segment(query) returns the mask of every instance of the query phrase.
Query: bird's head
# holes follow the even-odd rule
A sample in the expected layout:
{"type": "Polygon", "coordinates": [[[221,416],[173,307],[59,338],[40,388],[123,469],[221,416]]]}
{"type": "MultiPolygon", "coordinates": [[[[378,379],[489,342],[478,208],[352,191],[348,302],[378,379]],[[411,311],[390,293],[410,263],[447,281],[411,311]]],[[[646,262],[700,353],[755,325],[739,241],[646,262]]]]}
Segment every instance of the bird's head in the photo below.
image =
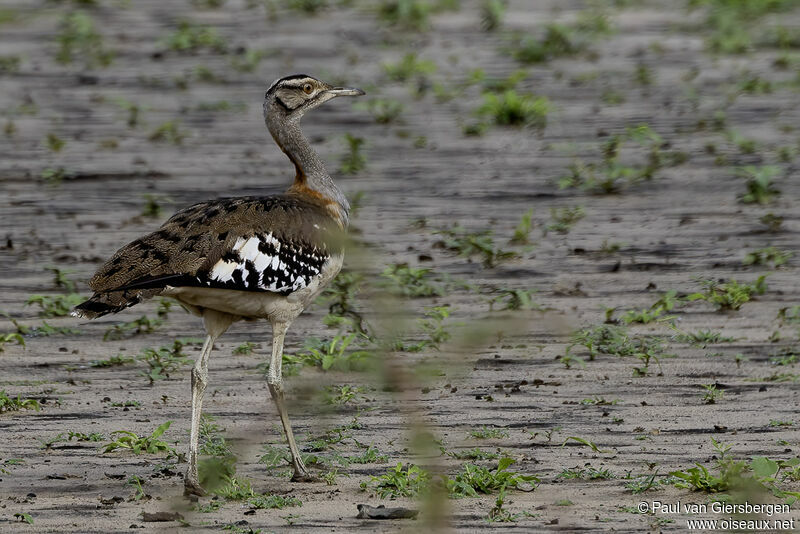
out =
{"type": "Polygon", "coordinates": [[[299,119],[305,112],[318,106],[338,96],[358,96],[366,94],[360,89],[354,88],[336,87],[310,76],[302,74],[297,74],[278,79],[270,86],[265,95],[264,110],[265,118],[299,119]]]}

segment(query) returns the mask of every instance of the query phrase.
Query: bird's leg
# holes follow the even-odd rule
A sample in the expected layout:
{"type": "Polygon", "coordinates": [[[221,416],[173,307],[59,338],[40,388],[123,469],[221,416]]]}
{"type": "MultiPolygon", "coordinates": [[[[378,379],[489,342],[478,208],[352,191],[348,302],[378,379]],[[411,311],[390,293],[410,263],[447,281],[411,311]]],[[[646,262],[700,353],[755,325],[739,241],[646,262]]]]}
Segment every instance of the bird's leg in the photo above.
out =
{"type": "Polygon", "coordinates": [[[275,323],[273,327],[273,345],[268,377],[268,386],[272,397],[277,407],[286,436],[292,458],[292,462],[294,470],[292,481],[313,481],[302,461],[293,433],[286,408],[282,383],[282,374],[281,370],[284,338],[289,325],[284,323],[275,323]]]}
{"type": "Polygon", "coordinates": [[[192,402],[191,431],[188,461],[189,465],[184,481],[186,494],[205,495],[204,491],[200,484],[197,465],[200,419],[201,421],[203,395],[208,381],[208,357],[212,349],[215,338],[210,333],[207,337],[200,356],[197,360],[191,372],[192,402]]]}

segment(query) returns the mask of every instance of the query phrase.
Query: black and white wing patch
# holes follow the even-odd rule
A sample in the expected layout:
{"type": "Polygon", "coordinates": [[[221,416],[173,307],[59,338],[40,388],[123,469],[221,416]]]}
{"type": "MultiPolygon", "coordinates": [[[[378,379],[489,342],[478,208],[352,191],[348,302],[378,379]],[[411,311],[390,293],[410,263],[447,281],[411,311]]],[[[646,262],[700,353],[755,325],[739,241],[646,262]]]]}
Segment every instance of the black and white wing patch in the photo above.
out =
{"type": "Polygon", "coordinates": [[[329,253],[314,246],[277,239],[271,232],[265,235],[257,235],[237,238],[232,248],[227,252],[205,273],[198,273],[198,281],[203,285],[241,290],[274,292],[286,295],[308,286],[314,278],[320,275],[323,266],[329,257],[329,253]]]}

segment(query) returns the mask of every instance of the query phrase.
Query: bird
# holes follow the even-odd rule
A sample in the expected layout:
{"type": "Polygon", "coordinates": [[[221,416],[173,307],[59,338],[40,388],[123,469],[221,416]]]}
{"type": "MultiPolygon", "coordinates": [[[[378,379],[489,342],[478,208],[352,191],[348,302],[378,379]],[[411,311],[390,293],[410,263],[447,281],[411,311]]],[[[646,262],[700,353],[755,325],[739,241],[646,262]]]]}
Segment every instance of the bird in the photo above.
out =
{"type": "Polygon", "coordinates": [[[348,227],[350,206],[345,195],[337,188],[320,157],[300,130],[300,121],[305,113],[338,96],[364,96],[362,89],[335,86],[303,73],[277,79],[266,91],[263,106],[265,124],[274,141],[295,167],[295,179],[283,195],[224,198],[198,203],[177,212],[158,229],[120,248],[88,282],[94,296],[74,308],[71,315],[91,319],[120,311],[157,295],[174,299],[192,314],[201,317],[207,334],[201,352],[191,372],[192,409],[188,467],[183,481],[187,495],[205,495],[198,473],[198,445],[203,396],[208,383],[208,360],[216,340],[236,321],[266,319],[272,326],[272,346],[267,385],[280,417],[291,454],[294,481],[313,481],[301,458],[288,416],[281,372],[284,338],[291,324],[340,271],[344,256],[344,234],[348,227]]]}

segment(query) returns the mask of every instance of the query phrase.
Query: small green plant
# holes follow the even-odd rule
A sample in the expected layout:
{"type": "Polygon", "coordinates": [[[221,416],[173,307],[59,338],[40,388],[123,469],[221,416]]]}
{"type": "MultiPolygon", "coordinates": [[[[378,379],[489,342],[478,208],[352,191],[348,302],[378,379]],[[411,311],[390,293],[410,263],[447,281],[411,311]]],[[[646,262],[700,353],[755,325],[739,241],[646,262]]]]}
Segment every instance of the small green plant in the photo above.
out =
{"type": "Polygon", "coordinates": [[[148,499],[149,497],[144,490],[143,485],[143,480],[139,476],[133,475],[128,478],[126,485],[132,486],[134,490],[134,494],[130,499],[136,502],[148,499]]]}
{"type": "Polygon", "coordinates": [[[0,353],[4,352],[5,345],[11,343],[15,343],[23,347],[26,345],[24,339],[20,333],[0,333],[0,353]]]}
{"type": "Polygon", "coordinates": [[[766,214],[759,218],[759,222],[767,227],[767,230],[772,233],[776,233],[781,231],[784,220],[784,217],[770,212],[766,214]]]}
{"type": "Polygon", "coordinates": [[[380,19],[388,24],[405,30],[424,31],[428,29],[430,25],[429,19],[431,14],[445,10],[457,8],[458,2],[451,0],[402,0],[382,0],[378,6],[378,15],[380,19]]]}
{"type": "Polygon", "coordinates": [[[340,167],[341,172],[345,174],[349,174],[353,175],[358,173],[366,167],[366,158],[361,152],[361,148],[364,142],[363,138],[346,133],[345,137],[348,147],[348,152],[342,157],[340,167]]]}
{"type": "Polygon", "coordinates": [[[735,279],[724,283],[712,280],[703,280],[699,281],[704,291],[691,294],[686,297],[688,301],[702,300],[714,305],[719,310],[739,310],[744,303],[749,302],[754,295],[763,295],[767,289],[766,281],[765,280],[767,275],[762,275],[752,284],[739,284],[735,279]]]}
{"type": "Polygon", "coordinates": [[[250,355],[254,352],[255,344],[251,342],[246,342],[241,344],[234,348],[233,354],[238,355],[250,355]]]}
{"type": "Polygon", "coordinates": [[[160,195],[148,194],[144,194],[143,196],[145,203],[140,214],[144,217],[153,218],[159,218],[163,213],[162,202],[169,202],[170,198],[160,195]]]}
{"type": "Polygon", "coordinates": [[[84,12],[74,12],[65,15],[60,24],[61,30],[57,37],[59,47],[56,57],[56,61],[63,64],[70,64],[78,58],[82,60],[85,68],[106,67],[111,63],[114,54],[104,48],[102,36],[96,31],[93,19],[84,12]]]}
{"type": "Polygon", "coordinates": [[[710,344],[729,343],[734,342],[735,338],[724,336],[719,332],[715,332],[710,330],[700,330],[696,332],[685,332],[679,331],[673,336],[673,340],[680,343],[688,343],[695,346],[704,347],[710,344]]]}
{"type": "Polygon", "coordinates": [[[521,220],[515,229],[512,237],[509,243],[516,245],[526,245],[530,244],[529,236],[533,228],[532,215],[533,217],[533,210],[532,208],[523,215],[521,220]]]}
{"type": "Polygon", "coordinates": [[[32,409],[38,412],[41,408],[39,401],[31,398],[22,398],[22,396],[18,394],[15,398],[8,395],[5,390],[0,390],[0,414],[11,411],[18,411],[22,409],[32,409]]]}
{"type": "Polygon", "coordinates": [[[302,506],[302,502],[299,498],[291,496],[276,494],[264,494],[260,495],[256,495],[248,499],[248,505],[253,508],[258,509],[282,509],[288,507],[295,507],[302,506]]]}
{"type": "Polygon", "coordinates": [[[382,65],[385,73],[390,80],[400,82],[405,82],[417,78],[425,78],[436,71],[436,65],[431,61],[418,59],[416,53],[407,53],[398,63],[385,63],[382,65]]]}
{"type": "Polygon", "coordinates": [[[567,234],[577,222],[585,217],[585,212],[581,206],[577,206],[575,207],[566,207],[559,209],[551,208],[551,218],[554,221],[546,226],[546,231],[554,231],[561,234],[567,234]]]}
{"type": "Polygon", "coordinates": [[[494,308],[495,304],[502,304],[501,310],[543,310],[544,308],[533,300],[533,290],[519,289],[508,289],[496,288],[495,290],[498,294],[489,300],[489,307],[491,312],[494,308]]]}
{"type": "Polygon", "coordinates": [[[265,51],[252,49],[248,49],[242,54],[234,56],[231,60],[231,67],[236,71],[248,73],[254,72],[262,60],[267,54],[265,51]]]}
{"type": "Polygon", "coordinates": [[[285,0],[287,7],[313,16],[328,6],[328,0],[285,0]]]}
{"type": "Polygon", "coordinates": [[[572,29],[562,24],[551,23],[546,26],[543,35],[539,38],[529,35],[523,37],[515,36],[509,51],[513,58],[523,63],[543,63],[559,57],[574,55],[579,53],[585,49],[588,43],[579,39],[572,29]]]}
{"type": "Polygon", "coordinates": [[[487,92],[483,94],[484,104],[475,111],[478,116],[489,117],[496,125],[513,126],[524,126],[533,127],[541,130],[546,127],[548,114],[552,111],[553,107],[547,97],[530,94],[519,94],[514,90],[510,89],[501,93],[487,92]]]}
{"type": "Polygon", "coordinates": [[[19,71],[21,60],[20,56],[14,55],[0,55],[0,74],[15,73],[19,71]]]}
{"type": "Polygon", "coordinates": [[[33,295],[26,300],[26,305],[32,305],[36,304],[40,307],[39,316],[47,318],[56,317],[63,317],[68,315],[73,307],[85,300],[80,294],[73,293],[62,295],[33,295]]]}
{"type": "Polygon", "coordinates": [[[60,152],[66,143],[63,139],[52,133],[48,133],[46,137],[46,142],[48,149],[54,152],[60,152]]]}
{"type": "Polygon", "coordinates": [[[724,395],[724,391],[717,389],[717,384],[703,384],[704,392],[701,398],[705,404],[714,404],[718,401],[722,399],[724,395]]]}
{"type": "Polygon", "coordinates": [[[107,444],[103,448],[103,453],[108,453],[118,449],[126,449],[135,454],[153,454],[166,453],[170,456],[176,454],[174,449],[165,442],[159,439],[162,434],[168,429],[173,421],[167,421],[156,428],[150,436],[139,436],[133,432],[124,430],[111,432],[112,436],[118,436],[115,440],[107,444]]]}
{"type": "Polygon", "coordinates": [[[180,22],[177,30],[169,35],[165,40],[164,43],[168,49],[182,53],[195,53],[201,50],[206,50],[218,53],[226,53],[228,47],[226,41],[214,29],[196,25],[184,20],[180,22]]]}
{"type": "Polygon", "coordinates": [[[751,166],[747,166],[739,169],[737,174],[746,180],[746,192],[739,197],[740,202],[747,204],[756,204],[765,205],[771,203],[776,196],[780,195],[780,191],[773,185],[773,178],[780,172],[778,167],[770,166],[765,166],[759,167],[751,166]]]}
{"type": "Polygon", "coordinates": [[[746,254],[742,262],[743,265],[771,265],[774,269],[783,265],[793,256],[792,252],[784,250],[772,246],[752,251],[746,254]]]}
{"type": "Polygon", "coordinates": [[[441,476],[451,498],[476,497],[479,493],[488,494],[508,488],[532,488],[541,481],[536,475],[524,475],[507,469],[516,461],[508,457],[503,457],[498,462],[498,467],[492,470],[485,467],[468,463],[463,465],[460,471],[454,477],[441,476]]]}
{"type": "Polygon", "coordinates": [[[481,30],[488,32],[494,32],[501,28],[506,9],[506,0],[484,0],[481,4],[481,30]]]}
{"type": "Polygon", "coordinates": [[[380,124],[388,124],[397,120],[404,109],[403,105],[400,101],[391,99],[371,99],[363,105],[366,109],[373,117],[376,122],[380,124]]]}
{"type": "Polygon", "coordinates": [[[386,287],[391,293],[402,296],[416,298],[446,295],[446,286],[436,283],[438,277],[431,274],[431,269],[410,267],[408,264],[403,263],[387,266],[382,273],[382,277],[387,281],[386,287]]]}
{"type": "Polygon", "coordinates": [[[151,333],[164,324],[164,320],[157,318],[150,318],[146,314],[133,321],[116,324],[108,328],[103,335],[103,341],[107,341],[124,339],[125,337],[151,333]]]}
{"type": "Polygon", "coordinates": [[[507,251],[495,246],[491,230],[486,230],[475,232],[470,232],[459,226],[455,226],[450,229],[440,230],[435,233],[444,237],[443,248],[454,251],[467,258],[477,255],[482,256],[482,264],[489,269],[496,266],[501,262],[516,258],[520,255],[513,251],[507,251]]]}
{"type": "Polygon", "coordinates": [[[415,497],[426,494],[429,490],[431,474],[419,466],[413,465],[404,466],[403,462],[398,462],[396,466],[380,476],[372,476],[370,483],[362,482],[360,486],[362,490],[372,489],[379,498],[415,497]]]}
{"type": "Polygon", "coordinates": [[[351,345],[358,340],[364,339],[355,333],[346,336],[338,335],[326,342],[313,338],[306,342],[304,349],[297,355],[298,363],[319,368],[324,371],[333,370],[367,370],[372,364],[375,355],[370,350],[348,350],[351,345]]]}
{"type": "Polygon", "coordinates": [[[232,455],[232,453],[223,434],[224,429],[215,423],[215,417],[203,413],[201,418],[199,432],[199,450],[200,454],[222,458],[226,458],[232,455]]]}
{"type": "Polygon", "coordinates": [[[365,388],[347,385],[343,385],[341,386],[330,386],[326,387],[325,402],[327,404],[337,405],[341,406],[355,401],[358,395],[363,395],[365,388]]]}
{"type": "Polygon", "coordinates": [[[24,522],[33,525],[34,521],[31,515],[27,513],[14,513],[14,518],[18,520],[20,522],[24,522]]]}
{"type": "Polygon", "coordinates": [[[103,368],[131,364],[134,362],[134,358],[125,356],[120,354],[104,360],[93,360],[88,363],[92,367],[103,368]]]}
{"type": "Polygon", "coordinates": [[[172,120],[165,122],[159,126],[149,135],[148,139],[152,142],[167,142],[176,145],[180,145],[187,136],[186,132],[180,128],[178,121],[172,120]]]}
{"type": "Polygon", "coordinates": [[[448,451],[445,453],[455,459],[464,460],[491,460],[499,458],[500,454],[497,452],[486,451],[477,447],[463,451],[448,451]]]}
{"type": "Polygon", "coordinates": [[[169,374],[190,363],[190,359],[181,351],[186,344],[180,340],[175,340],[172,346],[163,346],[157,349],[147,348],[137,357],[137,360],[146,363],[149,369],[147,372],[141,371],[150,381],[151,384],[158,380],[169,378],[169,374]]]}
{"type": "Polygon", "coordinates": [[[711,470],[700,464],[695,464],[696,467],[670,473],[675,487],[712,494],[727,494],[729,499],[733,496],[752,498],[759,493],[770,493],[779,498],[795,501],[800,497],[800,492],[784,490],[778,486],[780,470],[786,469],[786,475],[790,476],[800,462],[797,458],[787,461],[775,461],[763,456],[752,457],[749,462],[745,460],[735,460],[727,456],[731,446],[718,442],[712,438],[712,444],[716,452],[715,464],[711,470]]]}
{"type": "Polygon", "coordinates": [[[484,426],[477,430],[473,430],[469,432],[470,436],[476,439],[500,439],[509,437],[508,431],[503,428],[497,428],[484,426]]]}

